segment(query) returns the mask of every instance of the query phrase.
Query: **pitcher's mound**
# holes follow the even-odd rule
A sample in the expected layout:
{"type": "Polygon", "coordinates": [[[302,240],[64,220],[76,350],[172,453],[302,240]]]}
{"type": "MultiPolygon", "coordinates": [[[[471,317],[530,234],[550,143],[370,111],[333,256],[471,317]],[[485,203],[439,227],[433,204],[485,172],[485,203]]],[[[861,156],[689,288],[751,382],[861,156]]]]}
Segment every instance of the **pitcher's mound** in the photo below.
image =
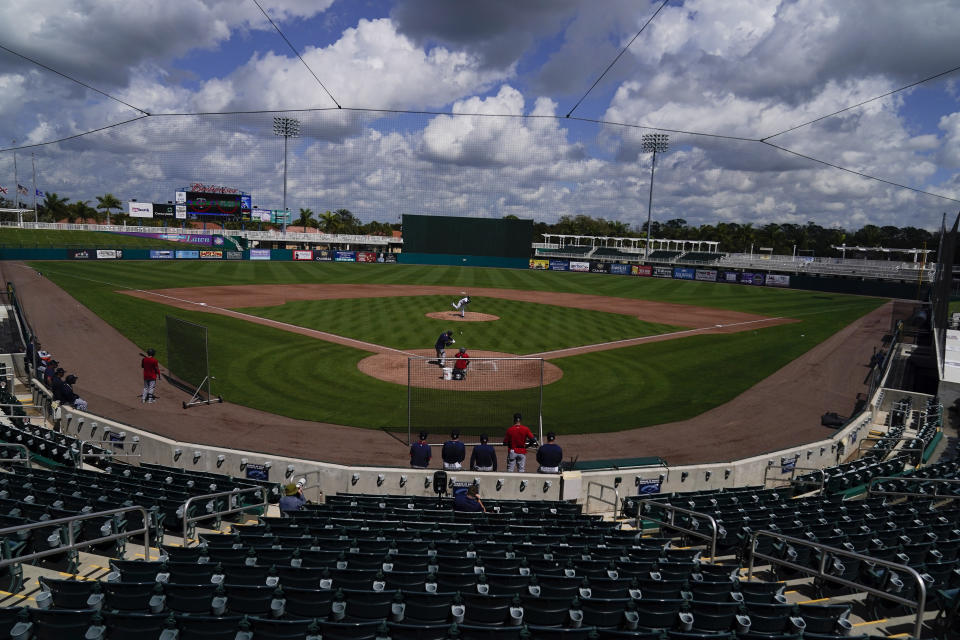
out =
{"type": "Polygon", "coordinates": [[[459,311],[449,310],[451,311],[430,312],[425,315],[430,318],[461,322],[482,322],[500,320],[498,316],[491,314],[472,312],[466,312],[465,317],[462,318],[459,311]]]}
{"type": "MultiPolygon", "coordinates": [[[[434,350],[418,350],[410,352],[427,358],[414,360],[408,373],[408,356],[402,353],[378,353],[359,360],[358,369],[368,375],[389,382],[426,388],[462,391],[494,391],[530,388],[539,386],[541,381],[540,360],[507,360],[489,361],[477,360],[471,363],[464,380],[446,380],[443,376],[443,371],[436,362],[434,350]]],[[[562,369],[547,361],[543,361],[542,380],[544,385],[554,382],[563,376],[562,369]]],[[[472,358],[515,358],[514,354],[486,351],[468,350],[472,358]]],[[[452,368],[454,360],[449,354],[456,353],[457,349],[448,349],[447,366],[452,368]]]]}

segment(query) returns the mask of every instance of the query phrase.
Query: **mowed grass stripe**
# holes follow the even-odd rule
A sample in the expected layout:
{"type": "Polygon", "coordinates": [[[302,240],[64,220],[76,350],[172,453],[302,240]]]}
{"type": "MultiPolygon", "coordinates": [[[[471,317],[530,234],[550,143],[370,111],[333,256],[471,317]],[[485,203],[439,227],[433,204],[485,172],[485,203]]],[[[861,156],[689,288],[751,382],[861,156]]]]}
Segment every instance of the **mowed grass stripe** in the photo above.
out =
{"type": "MultiPolygon", "coordinates": [[[[295,277],[304,282],[420,284],[495,286],[510,288],[521,282],[536,290],[559,290],[636,298],[649,291],[650,298],[673,302],[699,302],[703,305],[797,319],[801,322],[734,334],[696,336],[553,360],[565,373],[561,380],[544,388],[545,426],[566,434],[613,431],[686,419],[729,400],[885,301],[875,298],[715,284],[667,281],[598,274],[550,273],[469,268],[390,265],[268,263],[118,262],[108,264],[36,263],[46,275],[138,345],[157,347],[163,363],[164,316],[169,313],[208,326],[211,346],[211,368],[218,379],[214,390],[232,402],[296,418],[365,427],[406,425],[406,387],[375,380],[359,372],[355,364],[369,353],[228,317],[173,309],[164,305],[116,293],[117,284],[147,289],[216,284],[284,283],[295,277]],[[707,291],[709,300],[697,301],[697,292],[707,291]]],[[[527,324],[519,334],[519,342],[556,330],[527,324]]],[[[389,314],[383,312],[370,331],[392,331],[389,314]]],[[[505,336],[493,344],[508,344],[505,336]]],[[[427,349],[436,336],[429,336],[427,349]]]]}
{"type": "Polygon", "coordinates": [[[623,339],[671,333],[682,328],[666,324],[649,322],[628,315],[493,298],[478,298],[471,311],[493,314],[501,319],[494,321],[464,323],[425,317],[428,311],[452,311],[450,296],[409,296],[380,298],[292,301],[279,306],[237,309],[245,313],[404,350],[431,348],[441,331],[453,330],[459,346],[521,355],[623,339]]]}
{"type": "Polygon", "coordinates": [[[602,274],[459,267],[343,263],[194,261],[121,261],[107,263],[49,262],[35,263],[42,271],[102,280],[135,289],[150,289],[220,285],[307,283],[349,284],[362,283],[454,286],[467,291],[471,287],[495,287],[513,289],[580,293],[668,302],[740,311],[774,317],[791,317],[795,313],[857,297],[819,292],[602,274]]]}

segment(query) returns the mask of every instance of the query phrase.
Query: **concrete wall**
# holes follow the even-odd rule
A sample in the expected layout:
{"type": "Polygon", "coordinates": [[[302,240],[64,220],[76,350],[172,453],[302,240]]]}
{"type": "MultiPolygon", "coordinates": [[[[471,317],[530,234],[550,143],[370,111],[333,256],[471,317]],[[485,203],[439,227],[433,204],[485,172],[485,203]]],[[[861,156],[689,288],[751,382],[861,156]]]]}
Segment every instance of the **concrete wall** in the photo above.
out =
{"type": "MultiPolygon", "coordinates": [[[[495,472],[448,472],[448,478],[458,482],[479,482],[482,497],[533,500],[576,500],[590,513],[610,513],[623,497],[639,495],[639,480],[659,480],[661,492],[682,492],[761,485],[775,487],[808,469],[835,465],[855,452],[858,440],[867,436],[872,424],[871,414],[865,412],[831,437],[804,445],[727,463],[675,466],[654,466],[629,469],[567,472],[560,476],[495,472]]],[[[322,493],[380,494],[430,496],[435,495],[432,483],[434,471],[375,466],[353,467],[335,464],[176,441],[85,412],[64,407],[60,417],[60,429],[67,434],[111,448],[118,454],[135,454],[119,459],[135,464],[146,462],[165,464],[186,470],[211,471],[243,478],[248,463],[269,466],[269,480],[286,483],[305,476],[307,498],[319,502],[322,493]],[[110,441],[111,435],[123,434],[123,446],[110,441]]],[[[34,398],[37,403],[49,402],[45,389],[34,380],[34,398]]]]}

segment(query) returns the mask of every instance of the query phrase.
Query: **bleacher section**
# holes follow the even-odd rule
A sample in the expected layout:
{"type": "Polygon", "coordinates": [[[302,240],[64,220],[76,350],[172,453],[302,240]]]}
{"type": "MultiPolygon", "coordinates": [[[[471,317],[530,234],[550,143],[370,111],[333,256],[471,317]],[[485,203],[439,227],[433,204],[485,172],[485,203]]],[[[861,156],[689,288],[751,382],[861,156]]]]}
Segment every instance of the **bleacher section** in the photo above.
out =
{"type": "Polygon", "coordinates": [[[672,262],[683,253],[682,251],[662,250],[655,250],[650,252],[646,259],[650,261],[667,262],[672,262]]]}
{"type": "Polygon", "coordinates": [[[685,253],[676,260],[679,262],[687,263],[710,264],[715,263],[719,260],[724,257],[725,254],[716,252],[695,252],[691,251],[685,253]]]}
{"type": "Polygon", "coordinates": [[[537,253],[541,255],[558,255],[578,257],[579,256],[585,257],[589,255],[594,248],[593,246],[571,245],[566,245],[562,247],[553,249],[545,249],[543,248],[537,249],[537,253]]]}
{"type": "Polygon", "coordinates": [[[599,247],[592,255],[591,257],[603,259],[627,259],[637,261],[642,257],[642,254],[635,251],[631,252],[624,251],[617,248],[607,247],[599,247]]]}

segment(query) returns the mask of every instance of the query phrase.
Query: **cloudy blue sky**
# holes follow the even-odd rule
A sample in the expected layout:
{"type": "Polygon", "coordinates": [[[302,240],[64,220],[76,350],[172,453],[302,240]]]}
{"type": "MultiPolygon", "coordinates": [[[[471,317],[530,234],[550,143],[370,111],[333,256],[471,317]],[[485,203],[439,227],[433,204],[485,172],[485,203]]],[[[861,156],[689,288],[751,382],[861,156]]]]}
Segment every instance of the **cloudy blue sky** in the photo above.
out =
{"type": "MultiPolygon", "coordinates": [[[[960,4],[950,0],[903,2],[880,0],[671,0],[582,102],[576,103],[662,3],[639,0],[394,0],[264,0],[261,4],[311,68],[304,67],[252,0],[168,0],[162,3],[103,0],[8,0],[0,5],[0,44],[133,106],[124,105],[8,52],[0,50],[0,148],[23,147],[16,152],[19,182],[32,188],[31,162],[37,165],[37,187],[79,201],[110,191],[122,199],[172,201],[174,189],[197,181],[250,191],[256,205],[279,209],[282,198],[283,141],[270,133],[274,114],[301,119],[302,137],[290,141],[288,207],[318,211],[347,207],[365,220],[395,221],[400,213],[496,216],[511,214],[547,221],[583,212],[639,225],[646,219],[651,156],[640,151],[640,137],[656,128],[670,130],[670,151],[657,157],[654,218],[683,218],[694,224],[724,222],[808,222],[856,229],[868,223],[938,227],[942,213],[960,209],[960,71],[787,133],[777,133],[960,65],[960,4]],[[759,143],[766,137],[780,147],[945,198],[859,177],[759,143]],[[140,117],[133,122],[56,144],[42,144],[140,117]],[[163,114],[200,112],[230,115],[176,116],[163,114]]],[[[0,151],[0,187],[13,185],[13,151],[0,151]]]]}

